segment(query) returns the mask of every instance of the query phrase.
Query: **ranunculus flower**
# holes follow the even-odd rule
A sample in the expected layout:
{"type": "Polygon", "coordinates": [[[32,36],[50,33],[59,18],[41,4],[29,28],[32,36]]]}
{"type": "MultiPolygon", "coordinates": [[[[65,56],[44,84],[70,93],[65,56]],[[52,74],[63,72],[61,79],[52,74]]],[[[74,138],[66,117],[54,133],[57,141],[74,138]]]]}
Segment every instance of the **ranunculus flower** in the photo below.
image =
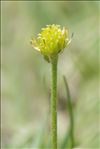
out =
{"type": "Polygon", "coordinates": [[[69,35],[68,31],[64,26],[62,30],[60,27],[60,25],[56,25],[52,24],[54,25],[47,25],[44,29],[43,27],[41,33],[39,33],[36,39],[34,38],[32,38],[31,43],[32,47],[42,53],[42,54],[47,61],[50,61],[50,59],[57,55],[60,52],[69,44],[71,40],[69,40],[69,35]]]}

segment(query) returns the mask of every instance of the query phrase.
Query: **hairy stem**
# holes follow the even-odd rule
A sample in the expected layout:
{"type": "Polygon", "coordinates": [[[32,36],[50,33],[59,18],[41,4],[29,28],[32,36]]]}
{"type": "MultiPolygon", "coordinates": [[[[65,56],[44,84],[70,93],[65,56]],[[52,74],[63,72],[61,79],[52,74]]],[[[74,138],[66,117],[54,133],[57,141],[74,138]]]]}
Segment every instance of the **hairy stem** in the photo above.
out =
{"type": "Polygon", "coordinates": [[[71,145],[71,149],[74,147],[74,119],[73,112],[73,108],[71,100],[70,92],[67,81],[65,76],[63,76],[64,81],[67,92],[68,104],[69,113],[70,121],[70,131],[71,145]]]}
{"type": "Polygon", "coordinates": [[[57,56],[55,57],[51,60],[51,65],[52,69],[51,72],[52,70],[51,83],[51,139],[52,149],[57,149],[57,63],[58,57],[57,56]]]}

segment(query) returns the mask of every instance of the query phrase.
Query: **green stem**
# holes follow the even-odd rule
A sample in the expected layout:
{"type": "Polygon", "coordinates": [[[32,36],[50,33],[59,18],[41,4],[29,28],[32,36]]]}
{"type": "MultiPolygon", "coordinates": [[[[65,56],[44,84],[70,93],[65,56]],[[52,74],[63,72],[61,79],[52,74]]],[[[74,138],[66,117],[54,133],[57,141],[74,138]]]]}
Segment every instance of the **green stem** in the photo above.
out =
{"type": "Polygon", "coordinates": [[[57,63],[58,57],[56,56],[57,57],[53,57],[51,61],[52,72],[51,81],[51,137],[52,149],[57,149],[57,63]]]}
{"type": "Polygon", "coordinates": [[[73,112],[73,108],[71,100],[70,92],[67,81],[65,76],[63,76],[64,81],[67,92],[68,102],[68,106],[70,118],[70,130],[71,144],[71,149],[74,147],[74,119],[73,112]]]}

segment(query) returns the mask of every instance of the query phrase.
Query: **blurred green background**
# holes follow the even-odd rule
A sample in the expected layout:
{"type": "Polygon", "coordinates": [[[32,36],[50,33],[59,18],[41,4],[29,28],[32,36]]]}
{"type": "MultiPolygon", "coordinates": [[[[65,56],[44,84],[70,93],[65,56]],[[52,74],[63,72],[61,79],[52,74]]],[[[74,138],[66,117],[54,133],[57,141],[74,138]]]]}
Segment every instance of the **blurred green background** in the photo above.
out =
{"type": "Polygon", "coordinates": [[[77,1],[73,2],[65,1],[36,1],[1,1],[1,49],[2,47],[1,56],[1,84],[2,110],[1,108],[2,116],[2,149],[27,149],[31,148],[40,149],[47,149],[43,143],[48,145],[48,139],[50,136],[49,126],[50,90],[50,64],[45,61],[40,54],[32,48],[29,42],[32,37],[39,33],[42,27],[44,27],[48,24],[58,24],[69,29],[70,35],[74,33],[73,39],[69,47],[59,56],[58,75],[58,132],[59,144],[63,141],[68,132],[69,126],[69,119],[66,98],[66,93],[62,77],[62,75],[65,75],[68,81],[69,86],[73,102],[75,126],[75,140],[78,147],[90,149],[99,149],[99,129],[99,88],[98,84],[99,74],[99,21],[99,2],[85,1],[77,1]]]}

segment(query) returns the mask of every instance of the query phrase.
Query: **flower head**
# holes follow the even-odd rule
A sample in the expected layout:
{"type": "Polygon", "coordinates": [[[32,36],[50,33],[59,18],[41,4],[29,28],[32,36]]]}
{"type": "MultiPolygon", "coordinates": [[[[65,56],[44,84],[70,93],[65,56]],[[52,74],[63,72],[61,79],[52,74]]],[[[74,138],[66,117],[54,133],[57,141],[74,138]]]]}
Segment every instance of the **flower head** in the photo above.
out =
{"type": "Polygon", "coordinates": [[[63,27],[63,29],[60,28],[60,25],[56,25],[52,24],[54,25],[47,25],[46,28],[42,28],[42,30],[40,34],[39,33],[36,39],[32,38],[31,43],[33,48],[34,48],[38,51],[42,53],[42,54],[46,59],[46,60],[50,61],[50,57],[51,58],[55,56],[60,52],[68,45],[70,41],[68,37],[68,30],[63,27]]]}

